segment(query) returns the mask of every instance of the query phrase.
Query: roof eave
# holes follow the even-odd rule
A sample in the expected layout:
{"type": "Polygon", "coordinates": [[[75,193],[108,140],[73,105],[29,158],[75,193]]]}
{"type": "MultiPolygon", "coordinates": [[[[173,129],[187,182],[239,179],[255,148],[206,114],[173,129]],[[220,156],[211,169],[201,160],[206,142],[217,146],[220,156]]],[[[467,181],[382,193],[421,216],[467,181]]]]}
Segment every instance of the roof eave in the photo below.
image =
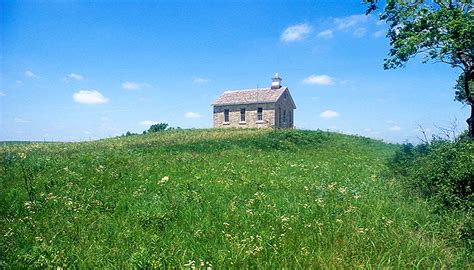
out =
{"type": "Polygon", "coordinates": [[[238,103],[234,103],[218,104],[212,104],[212,106],[225,106],[238,105],[242,105],[259,104],[273,104],[277,102],[275,101],[268,101],[264,102],[254,102],[238,103]]]}

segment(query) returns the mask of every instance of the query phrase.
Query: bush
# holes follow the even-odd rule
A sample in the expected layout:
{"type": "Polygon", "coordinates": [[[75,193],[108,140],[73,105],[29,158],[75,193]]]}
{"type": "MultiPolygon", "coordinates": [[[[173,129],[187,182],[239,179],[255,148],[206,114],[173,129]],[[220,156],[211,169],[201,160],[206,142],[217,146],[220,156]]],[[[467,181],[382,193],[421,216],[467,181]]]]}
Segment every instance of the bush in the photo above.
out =
{"type": "Polygon", "coordinates": [[[143,134],[150,133],[165,131],[166,131],[169,125],[166,123],[156,123],[158,124],[151,125],[149,129],[148,130],[143,132],[143,134]]]}
{"type": "Polygon", "coordinates": [[[474,248],[473,220],[474,214],[474,141],[461,136],[454,142],[439,139],[435,139],[431,143],[414,146],[410,144],[403,144],[389,163],[389,165],[400,177],[405,183],[408,189],[433,202],[436,210],[446,216],[455,216],[456,224],[448,233],[455,236],[456,238],[464,240],[469,250],[474,248]]]}
{"type": "Polygon", "coordinates": [[[454,142],[443,140],[435,140],[428,144],[423,144],[415,146],[408,144],[403,144],[389,163],[390,167],[397,173],[404,176],[410,188],[413,188],[423,196],[434,200],[440,203],[443,207],[469,210],[473,208],[474,204],[474,143],[468,140],[460,139],[454,142]]]}

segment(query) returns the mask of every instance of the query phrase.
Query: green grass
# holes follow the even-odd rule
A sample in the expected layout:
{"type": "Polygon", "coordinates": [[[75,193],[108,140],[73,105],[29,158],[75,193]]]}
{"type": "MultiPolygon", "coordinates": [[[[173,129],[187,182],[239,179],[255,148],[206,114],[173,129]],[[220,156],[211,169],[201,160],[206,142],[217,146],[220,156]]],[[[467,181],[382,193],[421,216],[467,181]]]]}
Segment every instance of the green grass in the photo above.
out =
{"type": "Polygon", "coordinates": [[[425,201],[408,195],[386,167],[386,160],[394,155],[396,146],[365,138],[315,131],[221,130],[187,130],[108,139],[92,142],[1,146],[0,183],[0,240],[0,268],[23,268],[68,267],[91,268],[170,267],[256,268],[407,268],[465,268],[473,265],[467,250],[443,238],[441,221],[425,201]],[[25,180],[31,180],[30,190],[35,200],[29,201],[25,180]]]}

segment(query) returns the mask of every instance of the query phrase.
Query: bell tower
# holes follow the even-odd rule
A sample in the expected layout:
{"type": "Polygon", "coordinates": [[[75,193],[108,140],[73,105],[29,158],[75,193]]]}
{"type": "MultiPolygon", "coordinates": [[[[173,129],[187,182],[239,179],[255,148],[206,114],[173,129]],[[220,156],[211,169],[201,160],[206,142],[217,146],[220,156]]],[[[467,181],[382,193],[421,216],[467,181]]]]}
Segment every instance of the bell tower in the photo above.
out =
{"type": "Polygon", "coordinates": [[[274,73],[276,74],[272,77],[272,80],[271,89],[280,89],[281,87],[281,83],[282,79],[280,77],[278,73],[274,73]]]}

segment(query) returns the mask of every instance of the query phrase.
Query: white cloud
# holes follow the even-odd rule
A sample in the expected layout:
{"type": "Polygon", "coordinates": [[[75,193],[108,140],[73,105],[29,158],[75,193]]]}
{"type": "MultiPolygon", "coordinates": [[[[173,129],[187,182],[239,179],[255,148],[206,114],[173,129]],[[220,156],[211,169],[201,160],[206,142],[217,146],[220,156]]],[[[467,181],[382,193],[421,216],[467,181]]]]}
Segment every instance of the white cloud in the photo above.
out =
{"type": "MultiPolygon", "coordinates": [[[[378,24],[378,20],[375,20],[374,16],[361,14],[357,14],[349,16],[346,17],[332,18],[330,22],[334,25],[329,29],[319,32],[317,36],[321,38],[332,38],[334,34],[339,31],[343,31],[346,32],[351,31],[354,37],[361,38],[367,34],[367,27],[369,27],[369,24],[378,24]]],[[[382,34],[377,32],[377,36],[382,34]]]]}
{"type": "Polygon", "coordinates": [[[345,17],[339,18],[335,18],[334,20],[335,26],[336,24],[337,29],[342,30],[351,28],[367,22],[370,18],[369,15],[360,14],[358,15],[353,15],[345,17]]]}
{"type": "Polygon", "coordinates": [[[70,79],[77,80],[77,81],[82,80],[85,78],[82,75],[74,73],[70,73],[67,77],[70,79]]]}
{"type": "Polygon", "coordinates": [[[0,97],[6,96],[6,94],[2,91],[0,91],[0,97]]]}
{"type": "Polygon", "coordinates": [[[393,125],[395,126],[390,126],[388,129],[388,130],[393,131],[401,131],[401,127],[397,125],[393,125]]]}
{"type": "Polygon", "coordinates": [[[333,37],[333,31],[330,29],[329,29],[319,32],[317,36],[321,38],[329,39],[333,37]]]}
{"type": "Polygon", "coordinates": [[[23,85],[23,81],[19,80],[16,80],[16,83],[21,85],[22,83],[23,85]]]}
{"type": "Polygon", "coordinates": [[[95,90],[81,90],[73,94],[73,98],[75,102],[79,103],[90,104],[101,104],[106,103],[110,100],[109,99],[105,97],[99,92],[95,90]]]}
{"type": "Polygon", "coordinates": [[[304,84],[317,85],[330,85],[334,84],[334,78],[331,77],[327,75],[310,75],[310,76],[304,79],[303,82],[304,84]]]}
{"type": "Polygon", "coordinates": [[[201,84],[206,83],[210,81],[210,79],[206,78],[196,77],[193,79],[193,83],[196,84],[201,84]]]}
{"type": "Polygon", "coordinates": [[[379,38],[377,37],[381,37],[385,35],[386,31],[387,30],[382,29],[384,30],[380,30],[373,33],[373,36],[379,38]]]}
{"type": "Polygon", "coordinates": [[[291,42],[301,40],[305,38],[312,30],[310,26],[307,24],[297,24],[299,25],[294,25],[289,27],[285,29],[280,38],[282,42],[291,42]]]}
{"type": "Polygon", "coordinates": [[[322,118],[333,118],[338,117],[341,115],[338,112],[330,110],[326,110],[319,114],[321,115],[318,115],[322,118]]]}
{"type": "Polygon", "coordinates": [[[16,117],[15,116],[14,121],[15,123],[24,124],[28,123],[31,121],[22,118],[16,117]]]}
{"type": "Polygon", "coordinates": [[[140,125],[149,126],[159,123],[158,121],[150,120],[147,120],[143,121],[139,123],[140,125]]]}
{"type": "Polygon", "coordinates": [[[30,78],[39,79],[40,77],[36,74],[29,70],[27,70],[26,72],[25,70],[25,75],[30,78]]]}
{"type": "Polygon", "coordinates": [[[353,33],[355,37],[360,38],[364,36],[365,36],[365,35],[367,31],[365,28],[361,27],[356,29],[355,29],[353,33]]]}
{"type": "Polygon", "coordinates": [[[129,90],[138,90],[144,87],[149,87],[150,85],[146,83],[142,83],[132,82],[126,81],[128,82],[124,82],[121,84],[122,88],[129,90]]]}
{"type": "Polygon", "coordinates": [[[203,117],[198,113],[194,112],[187,112],[186,114],[185,112],[185,117],[188,118],[199,118],[203,117]]]}

